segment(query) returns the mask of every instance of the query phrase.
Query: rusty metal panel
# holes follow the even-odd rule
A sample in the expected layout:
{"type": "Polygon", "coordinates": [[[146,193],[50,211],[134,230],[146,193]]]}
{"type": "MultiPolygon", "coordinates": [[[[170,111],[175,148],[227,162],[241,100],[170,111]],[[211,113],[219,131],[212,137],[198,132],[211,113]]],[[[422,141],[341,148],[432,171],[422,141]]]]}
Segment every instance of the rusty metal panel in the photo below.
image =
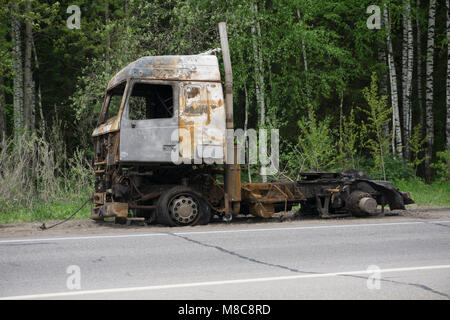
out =
{"type": "Polygon", "coordinates": [[[267,218],[272,216],[275,211],[274,206],[276,204],[284,204],[284,207],[287,208],[287,204],[292,202],[296,203],[306,199],[305,195],[297,187],[295,182],[275,182],[271,183],[247,183],[242,185],[242,201],[248,203],[251,214],[260,217],[267,218]]]}
{"type": "Polygon", "coordinates": [[[190,159],[195,163],[223,163],[225,152],[225,113],[222,92],[222,88],[220,84],[200,82],[186,82],[181,85],[181,90],[179,106],[179,121],[180,135],[179,139],[180,143],[179,148],[181,158],[186,160],[190,159]]]}
{"type": "Polygon", "coordinates": [[[108,89],[113,87],[119,83],[128,79],[133,78],[168,80],[179,80],[214,81],[220,81],[220,74],[217,57],[214,55],[199,54],[201,55],[173,56],[151,56],[143,57],[131,63],[126,67],[117,73],[110,81],[108,85],[108,89]]]}

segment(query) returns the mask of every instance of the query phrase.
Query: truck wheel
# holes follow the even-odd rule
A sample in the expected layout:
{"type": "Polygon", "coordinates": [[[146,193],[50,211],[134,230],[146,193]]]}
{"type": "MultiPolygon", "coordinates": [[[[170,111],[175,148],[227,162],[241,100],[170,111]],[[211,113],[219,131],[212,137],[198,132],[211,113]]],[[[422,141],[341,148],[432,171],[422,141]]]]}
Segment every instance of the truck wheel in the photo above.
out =
{"type": "Polygon", "coordinates": [[[381,214],[377,209],[377,201],[368,193],[358,190],[351,192],[349,199],[350,210],[354,216],[360,217],[375,216],[381,214]]]}
{"type": "Polygon", "coordinates": [[[156,218],[158,223],[170,226],[186,226],[200,224],[207,224],[211,217],[211,211],[210,207],[206,201],[202,196],[190,188],[182,186],[178,186],[170,189],[163,193],[158,200],[156,207],[156,218]]]}

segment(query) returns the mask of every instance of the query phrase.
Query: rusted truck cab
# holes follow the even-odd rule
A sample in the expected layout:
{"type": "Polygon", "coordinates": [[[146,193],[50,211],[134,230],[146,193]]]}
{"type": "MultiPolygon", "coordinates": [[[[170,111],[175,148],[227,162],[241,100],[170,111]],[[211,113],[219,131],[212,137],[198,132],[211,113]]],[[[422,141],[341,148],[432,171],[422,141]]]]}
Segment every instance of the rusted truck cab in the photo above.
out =
{"type": "MultiPolygon", "coordinates": [[[[226,152],[225,135],[225,113],[222,87],[217,56],[208,54],[199,55],[143,57],[133,62],[116,74],[108,84],[102,109],[99,116],[98,125],[93,134],[95,149],[95,192],[93,196],[94,207],[92,211],[92,218],[99,219],[110,216],[126,218],[130,209],[137,213],[156,211],[156,201],[163,192],[173,186],[184,186],[187,193],[195,193],[194,187],[201,189],[211,183],[203,179],[212,180],[218,164],[223,163],[226,152]]],[[[200,200],[198,195],[183,196],[198,207],[206,205],[206,200],[200,200]]],[[[190,223],[199,217],[187,214],[185,218],[179,218],[178,222],[190,223]]]]}

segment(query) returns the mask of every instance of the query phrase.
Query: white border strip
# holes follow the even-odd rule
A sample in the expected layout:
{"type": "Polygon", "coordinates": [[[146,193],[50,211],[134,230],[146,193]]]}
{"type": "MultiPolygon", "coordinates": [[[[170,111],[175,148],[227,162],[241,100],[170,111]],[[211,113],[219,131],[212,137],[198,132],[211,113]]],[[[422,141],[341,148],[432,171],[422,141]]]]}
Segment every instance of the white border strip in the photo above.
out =
{"type": "MultiPolygon", "coordinates": [[[[373,274],[374,270],[361,270],[359,271],[351,271],[331,273],[313,274],[290,276],[269,277],[261,278],[255,278],[232,280],[213,281],[175,284],[146,286],[140,287],[116,288],[110,289],[90,290],[53,293],[40,294],[16,296],[2,297],[0,300],[38,299],[59,298],[74,296],[98,294],[108,294],[158,290],[198,287],[220,285],[238,284],[277,281],[311,278],[320,278],[333,277],[347,275],[352,275],[373,274]]],[[[382,269],[375,271],[380,273],[395,272],[404,272],[426,270],[450,269],[450,265],[437,265],[433,266],[428,266],[412,267],[398,268],[382,269]]]]}

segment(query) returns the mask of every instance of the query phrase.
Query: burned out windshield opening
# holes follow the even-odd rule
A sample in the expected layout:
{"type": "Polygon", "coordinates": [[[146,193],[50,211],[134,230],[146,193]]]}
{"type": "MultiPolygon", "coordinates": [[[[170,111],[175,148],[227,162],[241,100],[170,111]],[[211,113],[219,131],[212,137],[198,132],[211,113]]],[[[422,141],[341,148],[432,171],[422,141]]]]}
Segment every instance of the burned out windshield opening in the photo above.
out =
{"type": "Polygon", "coordinates": [[[122,83],[107,92],[106,103],[107,103],[104,120],[106,121],[107,120],[117,115],[119,111],[124,91],[126,83],[122,83]]]}

